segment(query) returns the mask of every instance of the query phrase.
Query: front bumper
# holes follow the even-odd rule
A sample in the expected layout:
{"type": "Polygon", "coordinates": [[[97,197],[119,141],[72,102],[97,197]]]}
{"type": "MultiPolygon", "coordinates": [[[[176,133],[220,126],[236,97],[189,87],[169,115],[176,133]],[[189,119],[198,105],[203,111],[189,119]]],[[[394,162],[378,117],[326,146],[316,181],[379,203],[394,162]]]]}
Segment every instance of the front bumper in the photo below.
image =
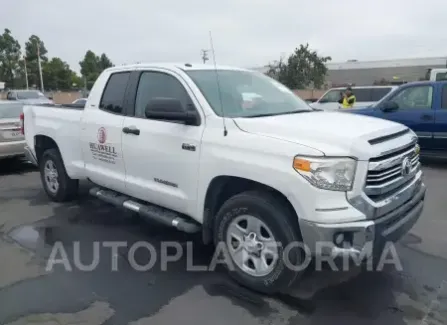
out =
{"type": "Polygon", "coordinates": [[[25,152],[24,147],[25,149],[25,140],[20,140],[22,141],[1,142],[0,143],[0,159],[5,158],[20,156],[23,156],[25,152]]]}
{"type": "Polygon", "coordinates": [[[423,210],[426,188],[422,181],[421,176],[405,188],[405,196],[399,195],[396,197],[401,198],[411,196],[405,202],[386,214],[376,219],[361,221],[343,223],[327,224],[316,223],[304,220],[300,221],[301,230],[305,244],[313,255],[318,256],[344,256],[348,255],[355,258],[368,257],[376,253],[388,242],[394,242],[398,240],[408,232],[418,220],[423,210]],[[343,233],[344,238],[349,238],[349,241],[341,244],[336,243],[336,236],[343,233]]]}

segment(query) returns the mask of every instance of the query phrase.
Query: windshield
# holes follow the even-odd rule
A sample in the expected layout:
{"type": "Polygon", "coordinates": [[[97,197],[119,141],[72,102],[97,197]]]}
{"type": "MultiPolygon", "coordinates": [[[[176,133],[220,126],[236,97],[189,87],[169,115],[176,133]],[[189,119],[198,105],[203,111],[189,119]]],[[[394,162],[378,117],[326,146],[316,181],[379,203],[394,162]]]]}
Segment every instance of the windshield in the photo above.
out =
{"type": "Polygon", "coordinates": [[[329,103],[338,102],[342,96],[342,89],[332,89],[334,90],[330,90],[323,95],[320,99],[319,102],[325,103],[329,103]]]}
{"type": "Polygon", "coordinates": [[[21,92],[17,92],[17,98],[20,99],[34,99],[45,98],[45,97],[41,92],[37,91],[19,91],[21,92]]]}
{"type": "Polygon", "coordinates": [[[18,119],[23,110],[23,105],[14,103],[15,104],[1,104],[0,107],[0,119],[18,119]]]}
{"type": "Polygon", "coordinates": [[[394,95],[398,89],[400,89],[399,87],[394,89],[392,88],[391,87],[389,92],[388,90],[388,93],[378,101],[374,103],[371,107],[378,107],[383,103],[387,101],[394,96],[394,95]]]}
{"type": "Polygon", "coordinates": [[[257,72],[232,70],[192,70],[186,72],[199,88],[211,107],[218,116],[222,116],[221,100],[225,117],[248,117],[265,116],[295,113],[305,111],[314,111],[306,102],[302,100],[286,87],[269,77],[257,72]],[[218,81],[220,86],[220,95],[217,87],[218,81]]]}

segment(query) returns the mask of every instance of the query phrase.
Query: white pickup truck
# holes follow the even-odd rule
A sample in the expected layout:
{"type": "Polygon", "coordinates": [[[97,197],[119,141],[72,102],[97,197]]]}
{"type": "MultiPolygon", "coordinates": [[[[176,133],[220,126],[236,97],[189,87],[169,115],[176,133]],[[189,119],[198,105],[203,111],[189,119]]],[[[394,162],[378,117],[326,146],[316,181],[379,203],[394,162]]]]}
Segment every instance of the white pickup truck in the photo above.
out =
{"type": "Polygon", "coordinates": [[[77,194],[78,180],[89,180],[95,185],[89,192],[102,200],[135,212],[147,218],[191,233],[201,231],[204,243],[225,244],[232,262],[229,272],[236,280],[256,290],[269,293],[282,291],[296,281],[301,273],[288,265],[298,265],[304,258],[302,249],[289,249],[291,244],[304,243],[314,256],[361,254],[367,245],[397,240],[409,230],[421,215],[425,195],[416,134],[403,125],[380,119],[343,113],[315,111],[280,83],[260,73],[236,68],[186,64],[141,64],[109,68],[97,80],[84,107],[73,105],[25,106],[22,118],[27,145],[26,151],[29,159],[39,166],[44,189],[53,201],[67,201],[77,194]],[[245,94],[258,95],[247,105],[243,104],[245,94]],[[319,250],[318,242],[325,242],[324,250],[319,250]]]}

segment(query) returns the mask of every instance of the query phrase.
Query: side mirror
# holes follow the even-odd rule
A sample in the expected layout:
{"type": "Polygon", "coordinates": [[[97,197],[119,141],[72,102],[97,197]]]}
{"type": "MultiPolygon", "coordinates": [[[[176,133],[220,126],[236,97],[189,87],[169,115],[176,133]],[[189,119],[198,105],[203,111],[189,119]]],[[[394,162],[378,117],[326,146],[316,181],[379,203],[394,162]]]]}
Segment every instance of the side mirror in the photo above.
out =
{"type": "Polygon", "coordinates": [[[147,105],[145,110],[145,114],[147,118],[154,119],[183,122],[184,124],[196,126],[200,125],[200,117],[195,110],[187,111],[184,109],[182,104],[179,100],[171,98],[158,98],[150,101],[147,105]]]}
{"type": "Polygon", "coordinates": [[[326,99],[322,99],[318,102],[321,103],[327,103],[330,102],[326,99]]]}
{"type": "Polygon", "coordinates": [[[49,101],[50,100],[53,100],[53,96],[48,96],[49,101]]]}
{"type": "Polygon", "coordinates": [[[381,106],[382,111],[387,112],[389,112],[397,110],[399,107],[399,106],[396,102],[392,101],[386,101],[388,102],[384,102],[381,106]]]}

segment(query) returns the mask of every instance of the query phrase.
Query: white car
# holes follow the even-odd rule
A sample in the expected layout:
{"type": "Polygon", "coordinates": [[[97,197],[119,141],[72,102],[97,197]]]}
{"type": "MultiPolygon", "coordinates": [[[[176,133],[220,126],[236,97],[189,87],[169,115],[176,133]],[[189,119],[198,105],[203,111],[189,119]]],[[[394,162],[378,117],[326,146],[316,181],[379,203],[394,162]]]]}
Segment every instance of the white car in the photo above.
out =
{"type": "Polygon", "coordinates": [[[76,197],[79,180],[89,180],[96,185],[89,192],[97,198],[137,213],[146,218],[189,233],[201,231],[205,243],[223,244],[230,256],[229,274],[246,286],[259,291],[271,293],[285,290],[303,273],[292,267],[302,261],[302,251],[292,248],[297,244],[305,244],[312,256],[356,256],[363,259],[377,251],[385,241],[398,239],[411,228],[421,215],[425,194],[416,135],[404,125],[380,119],[350,114],[315,111],[286,87],[261,73],[231,67],[188,64],[139,64],[106,69],[95,82],[84,108],[63,105],[53,107],[34,105],[25,107],[23,121],[27,146],[27,156],[39,166],[45,191],[53,201],[66,201],[76,197]],[[244,97],[241,92],[255,94],[263,100],[255,100],[248,110],[243,108],[244,97]],[[363,251],[372,244],[375,251],[363,251]]]}
{"type": "MultiPolygon", "coordinates": [[[[354,95],[356,96],[356,102],[354,108],[370,106],[381,100],[384,96],[399,86],[359,86],[357,87],[351,87],[354,95]]],[[[331,88],[325,93],[315,102],[310,104],[310,106],[316,108],[331,111],[337,110],[341,108],[341,104],[338,102],[341,96],[340,94],[346,90],[346,87],[339,87],[335,88],[331,88]]]]}
{"type": "Polygon", "coordinates": [[[79,98],[72,102],[72,104],[85,106],[86,102],[87,102],[87,98],[79,98]]]}
{"type": "Polygon", "coordinates": [[[10,90],[7,94],[7,100],[12,101],[17,101],[26,104],[54,104],[52,98],[48,98],[41,92],[37,90],[10,90]]]}

